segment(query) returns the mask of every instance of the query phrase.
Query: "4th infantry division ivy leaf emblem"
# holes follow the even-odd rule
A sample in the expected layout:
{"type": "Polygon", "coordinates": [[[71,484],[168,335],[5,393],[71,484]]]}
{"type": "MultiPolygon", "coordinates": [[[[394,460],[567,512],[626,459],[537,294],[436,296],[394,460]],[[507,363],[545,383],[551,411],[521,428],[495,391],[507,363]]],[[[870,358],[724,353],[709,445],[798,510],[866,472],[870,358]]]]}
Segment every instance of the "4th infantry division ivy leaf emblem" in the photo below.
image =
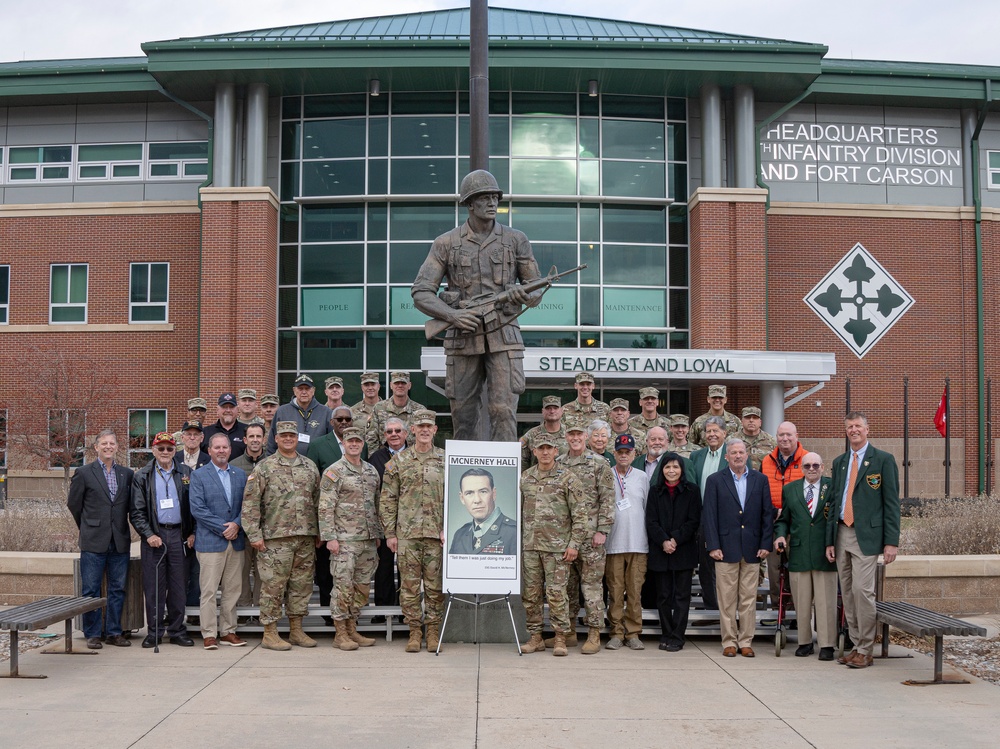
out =
{"type": "Polygon", "coordinates": [[[809,293],[804,300],[859,358],[863,357],[914,304],[914,300],[859,242],[809,293]]]}

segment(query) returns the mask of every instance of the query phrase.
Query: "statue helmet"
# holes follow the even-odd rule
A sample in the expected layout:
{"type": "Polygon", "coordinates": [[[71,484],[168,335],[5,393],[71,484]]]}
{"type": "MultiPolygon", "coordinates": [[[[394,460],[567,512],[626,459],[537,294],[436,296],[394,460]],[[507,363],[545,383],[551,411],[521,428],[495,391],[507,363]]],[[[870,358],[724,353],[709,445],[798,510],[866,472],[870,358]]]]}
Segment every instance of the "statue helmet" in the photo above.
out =
{"type": "Polygon", "coordinates": [[[503,194],[494,176],[489,172],[485,170],[475,170],[466,175],[463,179],[460,186],[460,203],[465,204],[468,200],[477,195],[485,193],[497,193],[502,200],[503,194]]]}

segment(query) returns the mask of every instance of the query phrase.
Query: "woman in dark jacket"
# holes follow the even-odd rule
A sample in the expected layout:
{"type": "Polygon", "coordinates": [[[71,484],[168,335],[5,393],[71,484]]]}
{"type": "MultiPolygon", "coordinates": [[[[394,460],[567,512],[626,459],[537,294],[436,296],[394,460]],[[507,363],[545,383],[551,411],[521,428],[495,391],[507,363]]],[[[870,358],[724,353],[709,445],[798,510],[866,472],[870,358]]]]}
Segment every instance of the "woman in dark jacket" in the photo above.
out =
{"type": "Polygon", "coordinates": [[[700,522],[702,503],[698,487],[685,476],[685,462],[679,454],[669,451],[660,460],[658,468],[662,473],[662,480],[651,482],[646,509],[646,525],[649,544],[648,568],[653,574],[657,592],[657,603],[661,628],[660,649],[674,652],[682,650],[690,605],[693,570],[697,566],[699,557],[696,539],[700,522]]]}

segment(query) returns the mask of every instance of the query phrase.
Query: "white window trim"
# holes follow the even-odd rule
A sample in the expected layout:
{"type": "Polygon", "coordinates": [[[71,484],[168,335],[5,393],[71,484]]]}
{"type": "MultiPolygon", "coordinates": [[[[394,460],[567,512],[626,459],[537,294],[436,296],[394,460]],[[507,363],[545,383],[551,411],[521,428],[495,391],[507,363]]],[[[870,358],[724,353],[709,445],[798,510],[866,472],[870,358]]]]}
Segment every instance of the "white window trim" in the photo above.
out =
{"type": "Polygon", "coordinates": [[[49,324],[54,325],[85,324],[88,322],[89,310],[89,263],[52,263],[50,267],[49,302],[49,324]],[[82,266],[86,268],[87,272],[87,300],[83,303],[73,303],[69,302],[61,303],[51,301],[52,283],[52,275],[55,267],[67,267],[82,266]],[[82,320],[64,321],[54,321],[52,313],[55,308],[78,308],[82,307],[84,311],[84,316],[82,320]]]}
{"type": "Polygon", "coordinates": [[[161,261],[148,261],[144,262],[136,262],[130,263],[129,276],[130,281],[128,302],[129,306],[129,324],[152,324],[167,323],[170,318],[169,297],[170,299],[170,263],[161,261]],[[161,264],[167,266],[167,278],[166,301],[162,303],[144,302],[132,302],[132,295],[131,282],[132,274],[132,268],[137,265],[147,265],[147,290],[150,285],[151,266],[161,264]],[[140,307],[161,307],[165,308],[165,315],[163,320],[133,320],[133,309],[140,307]]]}
{"type": "Polygon", "coordinates": [[[154,459],[152,448],[152,440],[156,433],[149,432],[150,416],[150,412],[155,411],[164,413],[164,423],[169,424],[169,416],[167,408],[129,408],[127,411],[127,419],[126,423],[130,426],[126,437],[127,443],[127,466],[131,468],[133,464],[132,457],[134,454],[143,453],[149,454],[150,460],[154,459]],[[141,448],[133,448],[131,445],[131,418],[134,413],[141,413],[145,414],[145,427],[146,431],[145,435],[149,444],[141,448]]]}
{"type": "Polygon", "coordinates": [[[985,165],[986,169],[986,178],[987,188],[995,191],[1000,189],[1000,184],[993,184],[993,175],[1000,174],[1000,168],[994,168],[990,167],[990,156],[993,154],[1000,154],[1000,150],[987,150],[986,153],[985,165]]]}

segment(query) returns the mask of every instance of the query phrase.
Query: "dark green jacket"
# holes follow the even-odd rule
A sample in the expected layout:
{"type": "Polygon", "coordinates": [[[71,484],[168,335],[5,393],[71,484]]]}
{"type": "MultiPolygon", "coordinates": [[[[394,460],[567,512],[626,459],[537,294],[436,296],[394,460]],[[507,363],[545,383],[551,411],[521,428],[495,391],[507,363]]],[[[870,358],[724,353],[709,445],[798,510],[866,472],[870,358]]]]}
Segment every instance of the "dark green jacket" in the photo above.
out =
{"type": "MultiPolygon", "coordinates": [[[[328,467],[341,459],[343,455],[335,433],[331,432],[312,441],[306,456],[314,462],[322,475],[328,467]]],[[[362,460],[367,461],[368,455],[367,445],[362,450],[362,460]]]]}
{"type": "MultiPolygon", "coordinates": [[[[900,507],[898,469],[894,456],[887,452],[879,450],[869,443],[859,470],[852,501],[858,543],[864,555],[875,556],[881,553],[886,545],[898,546],[900,534],[900,507]]],[[[849,476],[851,451],[837,457],[834,461],[832,471],[832,489],[835,504],[834,521],[828,528],[827,545],[834,545],[844,489],[849,476]]]]}
{"type": "Polygon", "coordinates": [[[775,523],[774,538],[785,537],[789,556],[788,569],[794,572],[817,571],[836,571],[836,565],[827,561],[825,554],[828,525],[831,520],[836,527],[837,502],[831,490],[832,483],[829,477],[821,477],[819,485],[819,495],[816,499],[817,506],[814,513],[810,516],[805,496],[805,481],[801,479],[786,485],[782,492],[782,512],[775,523]]]}

